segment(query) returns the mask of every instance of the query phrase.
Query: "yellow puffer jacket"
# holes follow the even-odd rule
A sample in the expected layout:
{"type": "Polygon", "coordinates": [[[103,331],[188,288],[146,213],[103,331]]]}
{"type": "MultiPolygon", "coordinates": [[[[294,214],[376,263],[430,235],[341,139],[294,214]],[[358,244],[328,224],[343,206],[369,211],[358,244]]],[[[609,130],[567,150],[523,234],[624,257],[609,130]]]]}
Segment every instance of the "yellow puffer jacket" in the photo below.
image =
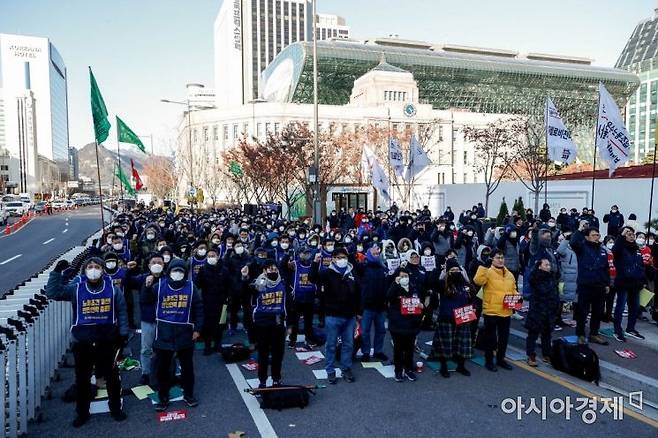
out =
{"type": "Polygon", "coordinates": [[[518,294],[515,279],[512,273],[506,268],[500,269],[493,267],[487,268],[481,265],[478,269],[474,278],[474,283],[483,288],[483,315],[510,317],[512,314],[512,310],[503,308],[504,295],[518,294]]]}

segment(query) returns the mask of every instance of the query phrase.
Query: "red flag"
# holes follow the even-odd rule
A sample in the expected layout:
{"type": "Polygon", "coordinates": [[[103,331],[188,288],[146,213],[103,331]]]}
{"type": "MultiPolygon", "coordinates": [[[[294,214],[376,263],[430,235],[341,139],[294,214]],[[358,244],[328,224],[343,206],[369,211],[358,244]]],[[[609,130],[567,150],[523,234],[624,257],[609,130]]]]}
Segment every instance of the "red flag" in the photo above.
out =
{"type": "Polygon", "coordinates": [[[138,192],[143,186],[141,179],[136,169],[135,169],[133,160],[131,158],[131,161],[132,175],[135,180],[135,188],[138,192]]]}

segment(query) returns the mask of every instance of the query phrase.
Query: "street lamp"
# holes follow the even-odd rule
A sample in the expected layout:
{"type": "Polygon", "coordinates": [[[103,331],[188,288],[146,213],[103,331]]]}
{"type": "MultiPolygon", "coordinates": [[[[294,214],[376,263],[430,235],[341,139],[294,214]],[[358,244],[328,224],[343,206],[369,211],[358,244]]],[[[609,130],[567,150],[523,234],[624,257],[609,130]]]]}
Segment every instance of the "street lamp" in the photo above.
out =
{"type": "Polygon", "coordinates": [[[312,26],[313,48],[313,89],[314,111],[313,115],[314,123],[314,164],[313,168],[315,175],[314,182],[315,186],[313,204],[313,216],[314,224],[321,224],[320,191],[319,164],[319,146],[318,137],[319,133],[318,108],[318,74],[317,51],[317,1],[313,0],[313,22],[312,26]]]}
{"type": "MultiPolygon", "coordinates": [[[[168,103],[172,104],[183,105],[187,107],[187,112],[186,110],[187,118],[188,142],[189,149],[190,163],[190,192],[191,194],[194,188],[193,165],[193,152],[192,145],[191,122],[191,107],[189,97],[184,101],[177,101],[166,99],[159,100],[163,103],[168,103]]],[[[210,106],[194,105],[196,109],[210,109],[215,108],[210,106]]]]}

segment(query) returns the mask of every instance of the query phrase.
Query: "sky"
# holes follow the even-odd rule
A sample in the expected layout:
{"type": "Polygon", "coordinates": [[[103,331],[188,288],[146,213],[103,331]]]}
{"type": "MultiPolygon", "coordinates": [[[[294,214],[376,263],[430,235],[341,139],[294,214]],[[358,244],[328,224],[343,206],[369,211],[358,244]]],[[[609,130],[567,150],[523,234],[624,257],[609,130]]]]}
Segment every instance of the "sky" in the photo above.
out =
{"type": "MultiPolygon", "coordinates": [[[[153,135],[155,153],[169,154],[175,145],[175,131],[183,107],[161,103],[160,99],[185,100],[185,83],[201,83],[213,88],[213,23],[223,0],[0,0],[0,33],[12,33],[48,37],[63,57],[69,78],[69,118],[71,146],[80,147],[94,140],[89,101],[88,65],[92,67],[112,119],[113,128],[105,145],[115,147],[114,114],[118,115],[139,135],[153,135]]],[[[593,59],[595,65],[612,67],[638,21],[652,16],[658,0],[556,0],[546,1],[524,0],[406,0],[402,1],[374,0],[318,0],[318,12],[336,14],[345,17],[355,39],[365,39],[395,34],[402,38],[444,43],[587,57],[593,59]]],[[[150,139],[144,139],[145,147],[150,148],[150,139]]]]}

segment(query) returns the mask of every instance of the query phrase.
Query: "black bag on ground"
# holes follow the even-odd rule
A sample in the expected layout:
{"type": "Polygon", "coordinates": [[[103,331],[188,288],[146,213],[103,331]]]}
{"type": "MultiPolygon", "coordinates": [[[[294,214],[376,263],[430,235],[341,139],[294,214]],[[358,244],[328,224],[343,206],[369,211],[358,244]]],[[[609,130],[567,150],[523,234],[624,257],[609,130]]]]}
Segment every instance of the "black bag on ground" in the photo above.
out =
{"type": "Polygon", "coordinates": [[[250,351],[248,347],[243,344],[237,343],[230,346],[222,348],[222,357],[226,363],[232,363],[242,361],[248,359],[250,355],[250,351]]]}
{"type": "Polygon", "coordinates": [[[599,356],[587,345],[582,345],[570,343],[562,337],[553,341],[551,358],[551,362],[554,368],[589,382],[594,382],[598,385],[600,378],[599,356]]]}
{"type": "Polygon", "coordinates": [[[274,409],[279,410],[298,407],[303,409],[305,407],[309,405],[309,393],[316,394],[313,390],[307,387],[299,385],[286,385],[286,386],[267,388],[266,390],[257,391],[261,398],[260,405],[262,409],[274,409]]]}

